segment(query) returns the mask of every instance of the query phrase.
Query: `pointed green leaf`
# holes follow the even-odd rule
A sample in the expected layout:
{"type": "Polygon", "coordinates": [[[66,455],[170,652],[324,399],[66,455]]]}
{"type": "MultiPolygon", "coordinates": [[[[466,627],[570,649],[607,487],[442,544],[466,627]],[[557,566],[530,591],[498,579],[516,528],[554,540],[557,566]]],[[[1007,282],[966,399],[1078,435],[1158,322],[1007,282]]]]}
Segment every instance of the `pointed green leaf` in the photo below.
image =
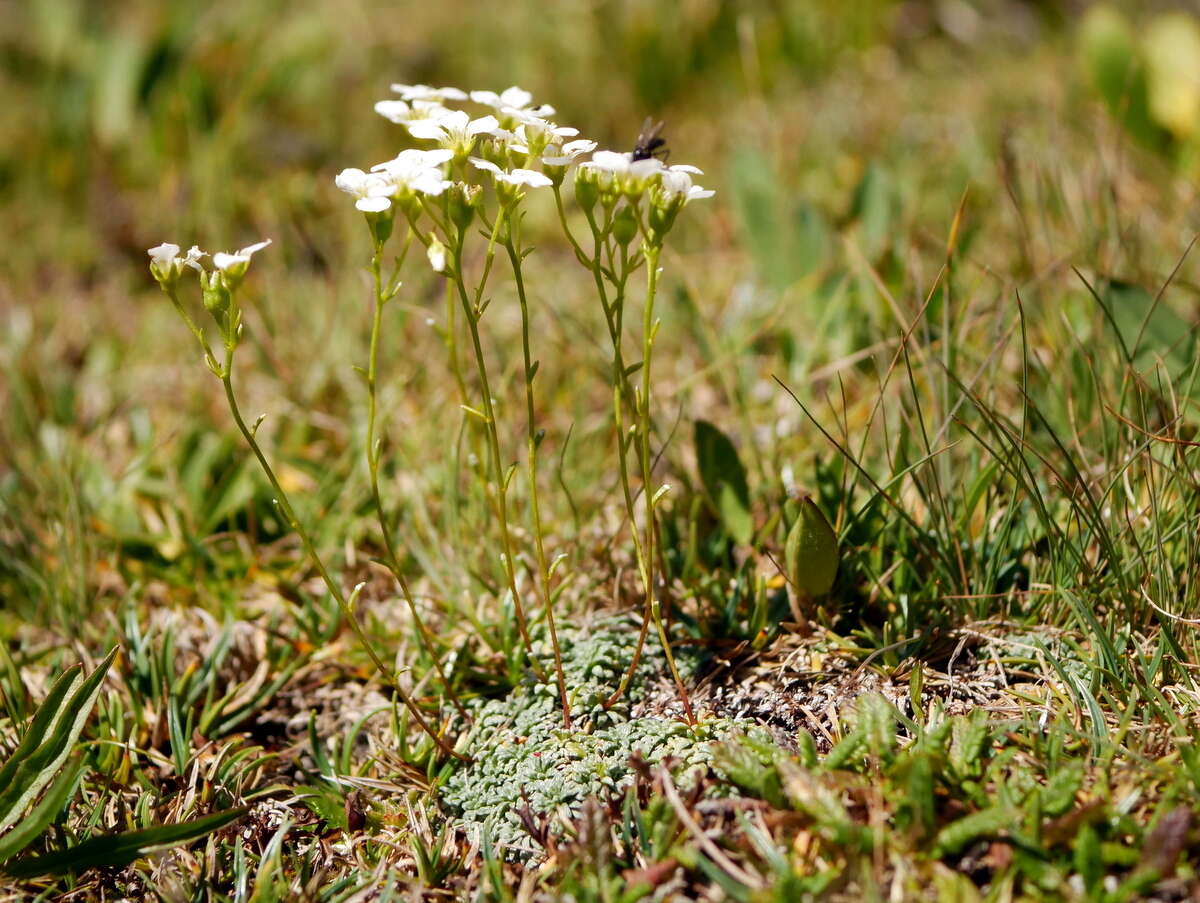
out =
{"type": "Polygon", "coordinates": [[[701,480],[705,490],[715,507],[728,534],[737,542],[744,545],[751,541],[754,531],[754,523],[750,505],[750,496],[746,473],[731,440],[713,424],[699,419],[694,426],[694,442],[701,480]]]}
{"type": "Polygon", "coordinates": [[[0,838],[0,865],[24,849],[45,830],[74,794],[79,778],[84,766],[82,759],[77,759],[74,763],[61,773],[43,797],[30,813],[12,830],[0,838]]]}
{"type": "Polygon", "coordinates": [[[71,680],[69,697],[63,700],[61,696],[56,697],[58,711],[43,719],[43,709],[47,708],[46,703],[41,706],[28,735],[10,761],[0,772],[0,823],[0,831],[13,824],[28,805],[53,778],[69,755],[89,716],[99,694],[103,680],[117,652],[116,646],[91,675],[80,681],[77,675],[71,680]],[[27,753],[27,741],[39,744],[27,753]]]}
{"type": "Polygon", "coordinates": [[[97,866],[121,866],[156,850],[190,842],[221,828],[246,814],[250,807],[239,807],[173,825],[167,825],[93,838],[67,849],[3,866],[2,870],[12,877],[22,878],[79,871],[97,866]]]}

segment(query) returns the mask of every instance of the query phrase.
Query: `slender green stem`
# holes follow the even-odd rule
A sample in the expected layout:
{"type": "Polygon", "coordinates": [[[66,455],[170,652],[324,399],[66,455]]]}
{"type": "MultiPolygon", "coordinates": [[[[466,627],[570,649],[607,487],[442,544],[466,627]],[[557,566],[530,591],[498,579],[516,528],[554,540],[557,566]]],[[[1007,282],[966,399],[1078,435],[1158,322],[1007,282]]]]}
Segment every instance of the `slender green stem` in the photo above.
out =
{"type": "Polygon", "coordinates": [[[473,301],[468,293],[462,272],[465,230],[458,230],[453,246],[453,272],[451,276],[457,288],[471,338],[482,397],[482,411],[494,478],[496,482],[496,509],[500,524],[504,554],[505,572],[509,590],[512,595],[518,628],[533,671],[540,680],[546,677],[535,658],[526,616],[517,584],[514,546],[508,521],[507,502],[507,476],[503,468],[497,422],[479,329],[482,296],[494,257],[495,243],[506,216],[502,210],[493,227],[486,255],[484,273],[480,280],[473,301]]]}
{"type": "Polygon", "coordinates": [[[653,620],[671,672],[677,687],[687,720],[694,725],[696,721],[689,698],[671,650],[661,611],[661,602],[656,592],[654,571],[656,559],[655,545],[657,537],[656,506],[658,495],[652,484],[653,460],[650,453],[651,415],[650,405],[651,389],[651,364],[653,345],[658,326],[654,316],[654,304],[657,292],[660,246],[647,242],[644,249],[647,271],[647,291],[643,314],[643,354],[638,415],[638,431],[641,450],[643,493],[646,510],[646,535],[644,545],[644,555],[646,563],[646,590],[653,620]]]}
{"type": "MultiPolygon", "coordinates": [[[[470,718],[454,690],[451,681],[445,672],[433,637],[421,616],[400,562],[391,533],[379,485],[379,448],[376,437],[378,386],[377,382],[379,341],[382,329],[382,314],[385,303],[393,296],[398,285],[394,285],[385,290],[382,280],[382,244],[378,244],[372,259],[371,268],[374,292],[373,319],[367,372],[368,406],[366,453],[373,501],[386,553],[386,565],[396,581],[409,608],[422,644],[436,671],[448,697],[464,720],[469,722],[470,718]]],[[[413,236],[411,229],[401,254],[400,261],[406,256],[413,236]]]]}
{"type": "Polygon", "coordinates": [[[553,609],[554,605],[550,568],[545,550],[538,492],[537,459],[540,440],[536,426],[533,383],[535,372],[531,354],[529,309],[522,268],[522,259],[513,237],[516,223],[511,221],[504,243],[513,272],[522,316],[522,339],[527,415],[527,465],[531,507],[534,524],[535,549],[541,584],[544,609],[555,662],[555,668],[563,714],[564,729],[571,726],[570,707],[553,609]]]}
{"type": "MultiPolygon", "coordinates": [[[[290,528],[297,533],[307,554],[319,573],[327,589],[334,598],[378,671],[393,688],[418,725],[435,743],[442,752],[459,760],[468,761],[467,757],[457,752],[432,728],[411,696],[403,689],[396,676],[378,655],[341,589],[330,573],[316,549],[310,535],[296,516],[288,497],[254,435],[242,416],[232,385],[233,359],[237,341],[232,328],[226,340],[226,357],[220,376],[230,410],[235,422],[268,479],[276,495],[277,503],[290,528]]],[[[232,310],[228,320],[236,321],[232,310]]]]}
{"type": "Polygon", "coordinates": [[[578,261],[585,267],[591,267],[590,260],[574,236],[567,221],[560,186],[555,184],[553,189],[558,217],[564,233],[572,247],[578,261]]]}
{"type": "MultiPolygon", "coordinates": [[[[602,260],[604,248],[604,232],[589,212],[588,219],[593,235],[593,254],[590,260],[590,267],[605,314],[613,347],[612,369],[614,430],[616,439],[619,475],[639,572],[644,586],[649,578],[644,550],[637,526],[635,496],[631,483],[627,458],[628,444],[624,423],[624,407],[627,402],[632,408],[635,404],[626,374],[623,353],[623,320],[626,283],[631,270],[626,252],[622,250],[621,267],[614,286],[616,292],[610,301],[605,285],[602,260]]],[[[616,704],[626,691],[638,666],[651,621],[650,596],[648,591],[634,657],[629,669],[621,683],[604,703],[606,708],[616,704]]]]}
{"type": "Polygon", "coordinates": [[[164,285],[164,290],[175,309],[197,341],[204,353],[205,364],[216,375],[220,375],[221,368],[211,347],[203,331],[195,322],[179,299],[176,284],[171,284],[168,286],[164,285]]]}

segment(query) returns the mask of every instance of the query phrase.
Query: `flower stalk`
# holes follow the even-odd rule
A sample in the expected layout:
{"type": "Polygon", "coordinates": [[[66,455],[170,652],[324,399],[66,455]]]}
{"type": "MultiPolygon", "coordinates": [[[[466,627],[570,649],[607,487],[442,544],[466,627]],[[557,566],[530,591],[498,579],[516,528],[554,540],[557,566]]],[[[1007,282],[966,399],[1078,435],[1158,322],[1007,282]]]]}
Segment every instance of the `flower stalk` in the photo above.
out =
{"type": "MultiPolygon", "coordinates": [[[[256,438],[258,422],[251,428],[243,417],[233,385],[234,357],[244,332],[237,292],[245,272],[244,266],[231,277],[225,268],[201,275],[206,305],[221,329],[224,347],[224,361],[218,363],[204,334],[187,312],[177,294],[177,281],[160,280],[160,284],[204,351],[209,368],[220,379],[231,415],[269,482],[275,495],[275,503],[287,526],[297,534],[307,555],[377,670],[393,689],[420,729],[429,736],[441,752],[458,760],[467,761],[468,757],[455,751],[431,725],[416,702],[400,683],[395,673],[383,661],[374,648],[354,611],[352,602],[357,596],[357,591],[348,599],[322,559],[309,532],[297,516],[290,499],[256,438]]],[[[219,256],[213,260],[220,266],[219,256]]]]}
{"type": "Polygon", "coordinates": [[[503,242],[511,264],[521,312],[523,367],[526,401],[527,441],[527,473],[534,530],[535,551],[540,581],[542,600],[555,663],[555,672],[561,703],[564,728],[569,729],[571,725],[570,706],[554,614],[554,595],[551,568],[545,549],[537,476],[538,451],[545,434],[536,427],[534,392],[534,381],[538,364],[532,358],[530,334],[530,313],[522,266],[523,257],[514,237],[516,223],[510,213],[510,227],[506,231],[503,242]]]}
{"type": "MultiPolygon", "coordinates": [[[[422,646],[439,677],[447,696],[462,718],[469,723],[471,719],[454,690],[451,678],[445,671],[434,640],[420,613],[397,553],[379,486],[380,440],[376,438],[378,385],[378,353],[384,307],[399,291],[400,283],[394,279],[389,280],[389,285],[385,288],[382,277],[382,258],[385,239],[376,239],[371,265],[373,288],[373,316],[366,378],[368,389],[368,409],[366,443],[366,453],[373,503],[384,546],[385,564],[395,580],[408,606],[422,646]]],[[[397,273],[404,261],[412,241],[411,229],[396,263],[397,273]]]]}

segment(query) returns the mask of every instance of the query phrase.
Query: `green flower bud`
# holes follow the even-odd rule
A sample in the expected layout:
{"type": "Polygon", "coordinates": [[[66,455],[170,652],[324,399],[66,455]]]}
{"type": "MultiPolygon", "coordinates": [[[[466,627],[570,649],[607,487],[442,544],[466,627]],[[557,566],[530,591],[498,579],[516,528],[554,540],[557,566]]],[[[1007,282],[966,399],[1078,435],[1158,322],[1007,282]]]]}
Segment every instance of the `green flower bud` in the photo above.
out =
{"type": "Polygon", "coordinates": [[[476,208],[482,201],[481,187],[476,185],[468,185],[464,183],[455,183],[448,192],[447,205],[449,219],[459,230],[464,231],[469,227],[475,216],[476,208]]]}
{"type": "Polygon", "coordinates": [[[637,237],[639,226],[639,219],[632,205],[624,205],[615,215],[612,225],[612,235],[622,246],[626,246],[637,237]]]}
{"type": "Polygon", "coordinates": [[[204,308],[215,317],[220,317],[228,311],[231,300],[231,295],[225,279],[219,271],[202,277],[202,299],[204,308]]]}
{"type": "Polygon", "coordinates": [[[365,213],[366,222],[371,232],[374,241],[378,247],[382,247],[390,237],[394,228],[395,210],[393,206],[381,212],[369,212],[365,213]]]}
{"type": "Polygon", "coordinates": [[[586,211],[591,210],[599,200],[601,191],[599,180],[599,173],[591,167],[582,166],[576,170],[575,185],[575,194],[577,203],[586,211]]]}
{"type": "Polygon", "coordinates": [[[661,245],[666,235],[672,228],[683,205],[682,200],[669,199],[662,203],[660,198],[656,197],[654,202],[650,206],[648,220],[652,243],[661,245]]]}

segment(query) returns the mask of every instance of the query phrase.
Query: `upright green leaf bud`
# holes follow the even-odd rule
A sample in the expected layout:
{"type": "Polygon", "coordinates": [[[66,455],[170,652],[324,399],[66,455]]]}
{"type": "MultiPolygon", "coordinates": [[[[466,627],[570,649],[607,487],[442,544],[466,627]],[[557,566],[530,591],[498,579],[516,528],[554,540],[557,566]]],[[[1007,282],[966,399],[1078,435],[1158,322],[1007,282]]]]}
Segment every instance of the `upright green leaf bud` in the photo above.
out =
{"type": "Polygon", "coordinates": [[[799,500],[799,514],[787,538],[785,549],[785,558],[789,577],[798,594],[805,600],[828,593],[832,587],[838,567],[839,557],[837,538],[832,527],[810,496],[799,500]]]}

